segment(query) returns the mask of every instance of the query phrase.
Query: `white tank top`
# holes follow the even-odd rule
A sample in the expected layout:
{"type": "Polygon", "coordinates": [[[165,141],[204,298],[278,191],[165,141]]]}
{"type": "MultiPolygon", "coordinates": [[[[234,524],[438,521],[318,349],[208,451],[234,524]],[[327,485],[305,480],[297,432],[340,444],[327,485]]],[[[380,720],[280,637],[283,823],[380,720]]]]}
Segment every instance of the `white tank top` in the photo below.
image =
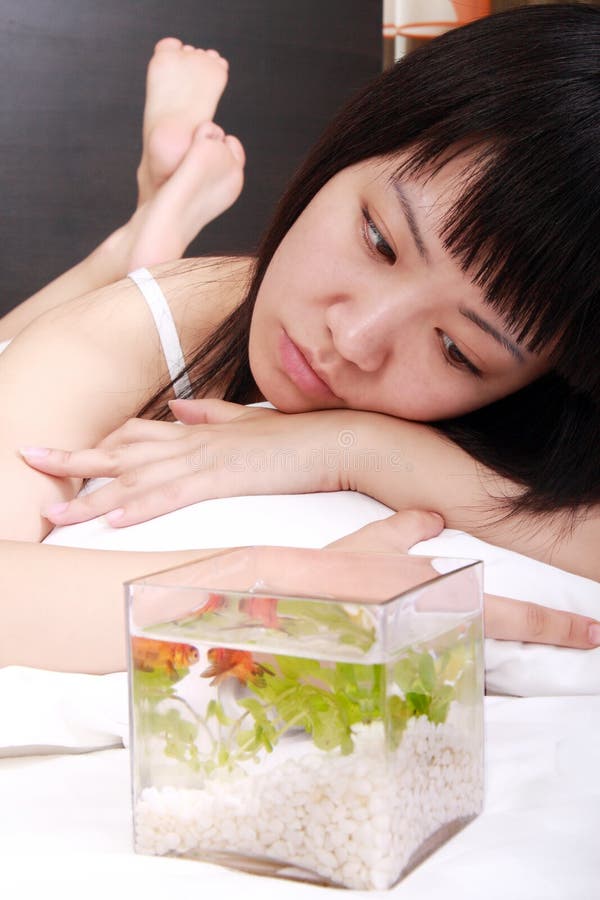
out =
{"type": "Polygon", "coordinates": [[[192,393],[189,379],[186,373],[180,374],[185,366],[185,361],[174,320],[166,299],[158,283],[147,269],[140,268],[132,272],[128,276],[137,286],[144,297],[147,303],[154,320],[171,378],[174,382],[173,388],[176,397],[191,397],[192,393]]]}

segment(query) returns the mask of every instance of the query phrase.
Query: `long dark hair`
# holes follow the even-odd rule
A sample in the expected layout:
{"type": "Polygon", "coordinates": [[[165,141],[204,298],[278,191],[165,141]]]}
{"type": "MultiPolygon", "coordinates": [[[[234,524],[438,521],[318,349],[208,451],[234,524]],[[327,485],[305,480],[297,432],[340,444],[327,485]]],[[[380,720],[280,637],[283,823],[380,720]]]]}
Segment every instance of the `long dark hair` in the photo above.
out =
{"type": "MultiPolygon", "coordinates": [[[[248,362],[248,338],[253,308],[264,274],[280,242],[319,190],[340,170],[365,160],[410,150],[399,174],[423,174],[438,170],[453,156],[468,149],[476,156],[460,199],[443,222],[442,240],[461,266],[484,291],[486,299],[531,351],[555,345],[551,372],[510,396],[461,417],[429,423],[485,466],[518,483],[524,489],[505,503],[508,510],[542,513],[562,509],[581,510],[600,501],[600,478],[596,456],[600,435],[600,265],[597,252],[600,229],[600,9],[586,5],[564,4],[521,8],[489,17],[452,31],[415,51],[371,82],[339,112],[287,189],[261,242],[247,296],[188,362],[195,397],[220,384],[222,398],[244,404],[254,399],[257,390],[248,362]]],[[[140,412],[165,419],[168,386],[140,412]]]]}

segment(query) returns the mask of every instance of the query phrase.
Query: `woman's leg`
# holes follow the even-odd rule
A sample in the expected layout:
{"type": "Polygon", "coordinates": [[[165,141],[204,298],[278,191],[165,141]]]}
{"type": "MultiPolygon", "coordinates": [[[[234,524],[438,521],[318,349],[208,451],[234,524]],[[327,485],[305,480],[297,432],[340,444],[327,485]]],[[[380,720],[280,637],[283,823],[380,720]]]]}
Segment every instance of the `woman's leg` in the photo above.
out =
{"type": "Polygon", "coordinates": [[[193,133],[201,123],[213,120],[221,96],[227,83],[228,63],[214,50],[203,50],[184,45],[177,38],[165,38],[157,44],[147,71],[146,94],[142,131],[143,145],[141,161],[137,171],[138,193],[138,206],[152,199],[158,189],[176,170],[190,147],[193,133]]]}
{"type": "Polygon", "coordinates": [[[227,64],[216,52],[184,47],[178,39],[168,38],[158,43],[148,68],[146,103],[144,113],[142,158],[137,171],[138,205],[131,219],[106,239],[86,258],[0,319],[0,341],[14,337],[37,316],[67,300],[119,280],[135,267],[158,264],[181,256],[200,229],[234,202],[241,190],[244,155],[240,142],[210,124],[227,79],[227,64]]]}

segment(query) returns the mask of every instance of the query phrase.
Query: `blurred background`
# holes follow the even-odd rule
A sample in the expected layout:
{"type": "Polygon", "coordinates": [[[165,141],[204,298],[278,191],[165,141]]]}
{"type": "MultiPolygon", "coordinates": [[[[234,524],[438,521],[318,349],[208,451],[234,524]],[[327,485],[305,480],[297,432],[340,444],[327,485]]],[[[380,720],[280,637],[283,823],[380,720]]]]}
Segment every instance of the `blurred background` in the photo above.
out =
{"type": "Polygon", "coordinates": [[[440,31],[492,11],[522,4],[499,0],[262,0],[101,0],[0,0],[0,269],[2,276],[0,315],[79,260],[129,217],[136,203],[135,172],[140,154],[145,72],[155,41],[171,34],[197,46],[217,48],[230,62],[230,82],[218,111],[217,122],[242,139],[247,153],[246,184],[241,198],[230,211],[206,228],[187,255],[252,252],[282,189],[337,108],[365,82],[399,57],[440,31]]]}
{"type": "Polygon", "coordinates": [[[219,124],[241,138],[247,152],[246,187],[234,207],[205,229],[188,255],[251,252],[284,185],[336,110],[356,89],[381,69],[382,0],[119,0],[0,0],[0,270],[2,274],[0,312],[6,311],[86,255],[134,211],[136,194],[135,173],[140,154],[146,67],[156,41],[170,34],[196,46],[218,49],[230,62],[230,79],[216,117],[219,124]]]}

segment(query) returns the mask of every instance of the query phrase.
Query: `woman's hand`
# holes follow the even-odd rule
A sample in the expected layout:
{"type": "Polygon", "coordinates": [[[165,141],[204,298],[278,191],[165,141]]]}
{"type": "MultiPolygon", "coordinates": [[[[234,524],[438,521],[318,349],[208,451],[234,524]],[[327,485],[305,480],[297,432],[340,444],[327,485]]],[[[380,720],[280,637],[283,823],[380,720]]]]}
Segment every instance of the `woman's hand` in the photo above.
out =
{"type": "Polygon", "coordinates": [[[35,469],[55,476],[92,478],[109,476],[114,479],[109,485],[65,503],[42,509],[42,514],[54,524],[65,525],[84,521],[107,513],[110,525],[128,526],[205,499],[256,494],[305,493],[342,490],[342,469],[360,449],[356,425],[357,413],[350,410],[328,410],[289,415],[270,409],[248,407],[213,399],[194,401],[172,401],[171,406],[176,416],[190,425],[132,418],[92,449],[75,451],[42,448],[21,450],[23,457],[35,469]]]}
{"type": "MultiPolygon", "coordinates": [[[[355,411],[334,410],[289,416],[270,409],[246,407],[217,400],[194,401],[173,401],[171,405],[179,420],[194,424],[181,425],[133,418],[102,441],[96,449],[72,452],[52,450],[38,457],[24,455],[31,466],[53,475],[89,477],[113,476],[114,482],[90,494],[73,500],[60,511],[55,508],[43,511],[51,521],[61,525],[84,521],[107,512],[121,512],[114,520],[115,525],[133,524],[204,499],[251,494],[294,493],[342,490],[343,463],[348,464],[352,447],[360,444],[343,413],[350,412],[356,425],[355,411]]],[[[589,649],[600,645],[600,623],[591,618],[494,595],[485,595],[485,628],[487,637],[589,649]]],[[[331,545],[359,549],[404,552],[414,543],[435,535],[444,527],[442,518],[431,513],[404,510],[382,521],[373,523],[331,545]]]]}
{"type": "MultiPolygon", "coordinates": [[[[559,611],[533,603],[488,594],[484,594],[484,624],[486,637],[497,639],[546,644],[581,649],[592,649],[600,645],[600,622],[591,618],[563,611],[559,611]]],[[[417,510],[404,510],[379,521],[371,523],[331,544],[327,548],[355,550],[406,553],[410,547],[419,541],[437,536],[442,528],[441,517],[434,513],[417,510]]]]}

